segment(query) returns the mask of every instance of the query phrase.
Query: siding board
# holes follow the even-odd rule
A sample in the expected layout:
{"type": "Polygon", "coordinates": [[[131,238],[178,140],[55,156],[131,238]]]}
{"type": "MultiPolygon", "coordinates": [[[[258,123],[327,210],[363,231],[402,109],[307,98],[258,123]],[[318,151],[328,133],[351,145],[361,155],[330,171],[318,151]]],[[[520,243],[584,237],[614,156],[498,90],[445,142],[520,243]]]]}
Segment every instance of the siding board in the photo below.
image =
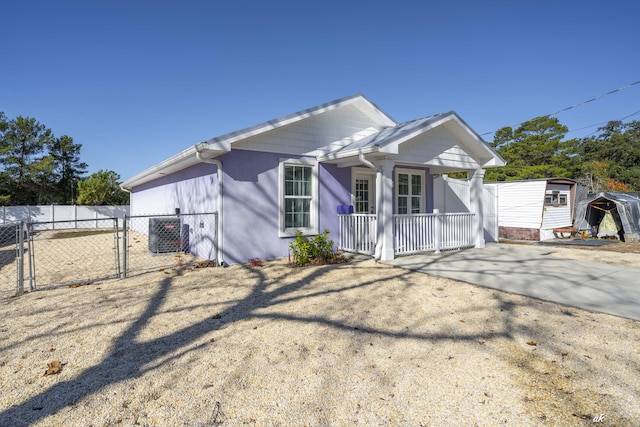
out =
{"type": "Polygon", "coordinates": [[[498,221],[501,227],[527,228],[540,229],[542,222],[542,214],[544,206],[544,198],[547,181],[530,181],[528,182],[512,182],[498,183],[498,210],[499,214],[498,221]]]}

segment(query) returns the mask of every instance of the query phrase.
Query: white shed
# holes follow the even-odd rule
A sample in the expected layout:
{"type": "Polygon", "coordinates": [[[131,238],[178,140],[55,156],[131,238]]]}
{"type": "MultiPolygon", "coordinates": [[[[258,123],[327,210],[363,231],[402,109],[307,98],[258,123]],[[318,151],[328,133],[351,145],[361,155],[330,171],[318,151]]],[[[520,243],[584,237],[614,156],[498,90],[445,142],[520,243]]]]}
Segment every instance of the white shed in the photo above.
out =
{"type": "Polygon", "coordinates": [[[498,200],[498,215],[499,237],[503,239],[526,240],[538,241],[552,239],[559,234],[553,230],[564,229],[571,229],[573,224],[573,216],[576,193],[576,181],[565,178],[549,178],[523,181],[511,181],[485,184],[490,187],[494,187],[498,200]]]}

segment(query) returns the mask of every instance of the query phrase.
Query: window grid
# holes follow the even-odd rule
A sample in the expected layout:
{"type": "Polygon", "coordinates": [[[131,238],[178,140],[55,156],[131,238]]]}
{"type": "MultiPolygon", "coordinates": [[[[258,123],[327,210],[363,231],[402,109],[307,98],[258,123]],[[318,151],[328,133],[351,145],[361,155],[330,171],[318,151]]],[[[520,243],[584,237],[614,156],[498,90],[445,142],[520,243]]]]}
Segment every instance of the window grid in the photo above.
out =
{"type": "Polygon", "coordinates": [[[285,166],[285,193],[284,191],[285,213],[284,223],[285,228],[307,228],[311,227],[311,211],[312,189],[312,167],[308,166],[285,166]]]}
{"type": "Polygon", "coordinates": [[[421,213],[422,203],[422,176],[418,174],[398,173],[397,178],[398,182],[397,209],[398,214],[414,214],[421,213]]]}

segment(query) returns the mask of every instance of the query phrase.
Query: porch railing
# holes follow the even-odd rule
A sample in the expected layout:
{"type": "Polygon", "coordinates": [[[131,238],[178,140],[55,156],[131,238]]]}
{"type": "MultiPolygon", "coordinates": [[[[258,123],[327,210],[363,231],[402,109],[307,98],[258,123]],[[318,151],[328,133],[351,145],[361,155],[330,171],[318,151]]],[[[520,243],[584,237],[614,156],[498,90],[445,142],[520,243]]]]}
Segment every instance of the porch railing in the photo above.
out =
{"type": "MultiPolygon", "coordinates": [[[[427,214],[393,215],[394,237],[394,255],[405,255],[423,252],[437,252],[441,250],[449,250],[473,247],[475,243],[475,235],[473,231],[473,223],[474,213],[435,213],[427,214]]],[[[353,252],[371,255],[375,253],[376,239],[376,215],[362,214],[352,214],[350,215],[339,215],[340,230],[339,249],[349,252],[353,252]]]]}
{"type": "Polygon", "coordinates": [[[428,214],[394,215],[394,254],[403,255],[425,252],[466,248],[475,246],[475,236],[473,232],[473,213],[434,213],[428,214]]]}
{"type": "Polygon", "coordinates": [[[376,239],[376,215],[372,214],[340,214],[339,217],[340,228],[339,249],[349,252],[362,253],[362,254],[373,255],[375,251],[376,239]]]}

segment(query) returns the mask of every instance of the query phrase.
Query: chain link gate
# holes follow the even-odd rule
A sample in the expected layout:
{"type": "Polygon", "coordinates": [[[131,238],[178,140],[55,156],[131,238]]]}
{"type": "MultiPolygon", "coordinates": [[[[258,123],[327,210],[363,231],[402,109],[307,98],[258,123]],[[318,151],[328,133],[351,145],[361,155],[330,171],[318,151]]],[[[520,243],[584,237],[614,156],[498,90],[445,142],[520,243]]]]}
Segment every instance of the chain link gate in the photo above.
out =
{"type": "Polygon", "coordinates": [[[177,269],[194,265],[214,265],[217,255],[217,213],[197,213],[193,214],[155,215],[124,216],[123,239],[123,277],[154,271],[169,273],[173,269],[177,269]]]}
{"type": "Polygon", "coordinates": [[[30,290],[34,290],[38,287],[61,285],[86,284],[96,280],[120,277],[119,231],[117,218],[105,218],[101,219],[87,219],[66,221],[34,222],[27,224],[28,247],[28,271],[24,280],[28,281],[30,290]]]}
{"type": "Polygon", "coordinates": [[[23,222],[11,223],[0,225],[0,299],[7,298],[22,294],[24,256],[25,250],[25,226],[23,222]]]}

